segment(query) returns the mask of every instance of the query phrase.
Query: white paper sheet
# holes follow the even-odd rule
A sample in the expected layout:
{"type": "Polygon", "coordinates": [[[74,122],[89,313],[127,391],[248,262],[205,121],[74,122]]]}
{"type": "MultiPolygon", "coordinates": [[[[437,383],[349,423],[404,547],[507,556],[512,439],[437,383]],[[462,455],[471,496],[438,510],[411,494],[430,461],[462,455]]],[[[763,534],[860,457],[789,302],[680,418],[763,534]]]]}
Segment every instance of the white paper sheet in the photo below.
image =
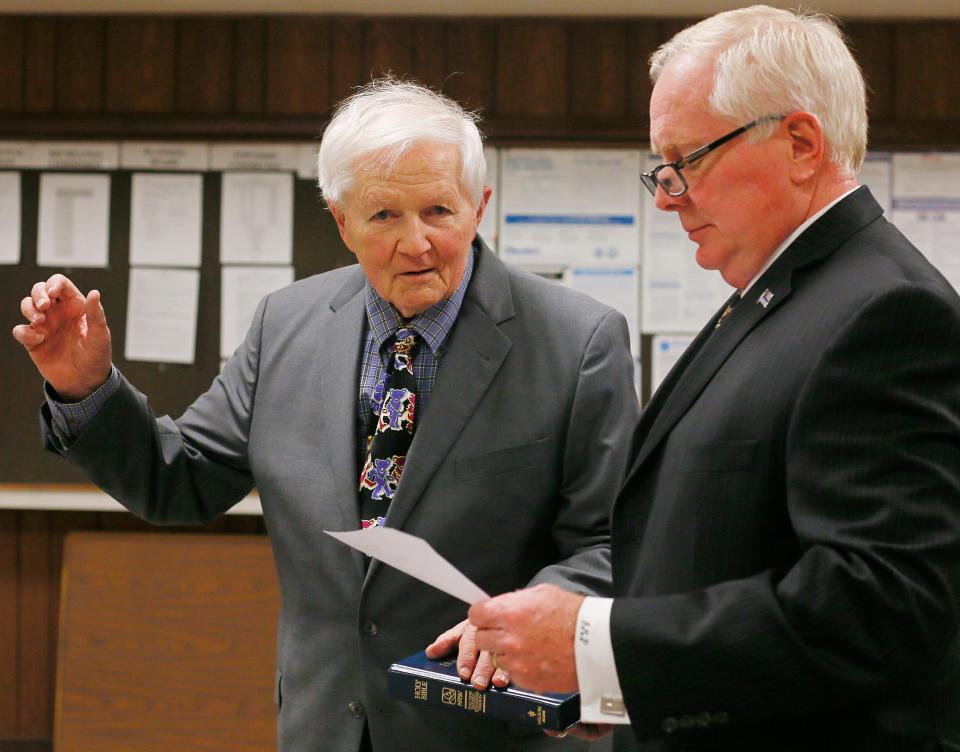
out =
{"type": "Polygon", "coordinates": [[[184,175],[137,173],[132,176],[130,263],[137,265],[190,267],[198,268],[201,262],[202,208],[202,175],[184,175]]]}
{"type": "Polygon", "coordinates": [[[563,149],[505,149],[500,151],[500,201],[499,246],[501,255],[507,260],[524,263],[561,263],[566,265],[587,264],[619,267],[636,265],[639,259],[640,229],[640,172],[641,152],[637,150],[563,149]]]}
{"type": "MultiPolygon", "coordinates": [[[[695,256],[697,245],[688,239],[675,212],[665,212],[656,208],[653,198],[647,194],[644,201],[645,207],[643,253],[643,284],[641,293],[642,315],[642,332],[647,333],[697,333],[733,291],[717,271],[705,270],[697,265],[695,256]]],[[[658,158],[650,158],[650,169],[660,163],[658,158]]]]}
{"type": "Polygon", "coordinates": [[[867,156],[857,177],[860,184],[868,187],[874,197],[888,215],[892,209],[892,159],[890,154],[886,152],[870,152],[867,156]]]}
{"type": "Polygon", "coordinates": [[[126,330],[125,355],[126,360],[190,364],[194,362],[200,273],[196,270],[145,268],[130,268],[126,330]]]}
{"type": "Polygon", "coordinates": [[[369,529],[341,532],[325,531],[328,535],[448,594],[471,605],[491,597],[434,550],[425,540],[393,528],[374,527],[369,529]]]}
{"type": "Polygon", "coordinates": [[[960,207],[950,208],[931,202],[924,208],[922,203],[912,202],[909,208],[901,208],[895,203],[892,220],[897,227],[928,259],[959,292],[960,290],[960,207]]]}
{"type": "Polygon", "coordinates": [[[68,267],[106,267],[108,262],[110,176],[95,174],[71,174],[45,173],[40,176],[40,193],[37,262],[39,266],[68,267]]]}
{"type": "Polygon", "coordinates": [[[677,335],[655,335],[652,341],[651,374],[651,395],[657,390],[667,375],[693,340],[695,336],[677,335]]]}
{"type": "Polygon", "coordinates": [[[220,261],[229,263],[292,264],[293,195],[294,179],[292,173],[258,172],[227,172],[222,179],[220,261]]]}
{"type": "Polygon", "coordinates": [[[570,267],[564,271],[564,281],[566,285],[575,290],[586,293],[595,299],[616,309],[626,317],[630,336],[630,345],[632,353],[637,357],[640,353],[639,300],[639,273],[635,268],[619,269],[570,267]]]}
{"type": "Polygon", "coordinates": [[[20,262],[21,235],[21,181],[19,172],[0,172],[0,264],[16,264],[20,262]]]}
{"type": "Polygon", "coordinates": [[[244,338],[252,320],[258,304],[265,295],[292,283],[294,279],[294,267],[260,266],[227,266],[222,268],[221,277],[221,314],[220,337],[220,356],[224,358],[229,357],[244,338]]]}
{"type": "Polygon", "coordinates": [[[498,228],[500,198],[499,179],[499,158],[497,150],[493,147],[484,147],[484,153],[487,169],[486,182],[492,189],[492,195],[485,209],[478,231],[481,236],[490,248],[497,252],[499,243],[498,228]]]}
{"type": "Polygon", "coordinates": [[[960,153],[898,153],[893,156],[893,190],[895,203],[898,199],[960,199],[960,153]]]}

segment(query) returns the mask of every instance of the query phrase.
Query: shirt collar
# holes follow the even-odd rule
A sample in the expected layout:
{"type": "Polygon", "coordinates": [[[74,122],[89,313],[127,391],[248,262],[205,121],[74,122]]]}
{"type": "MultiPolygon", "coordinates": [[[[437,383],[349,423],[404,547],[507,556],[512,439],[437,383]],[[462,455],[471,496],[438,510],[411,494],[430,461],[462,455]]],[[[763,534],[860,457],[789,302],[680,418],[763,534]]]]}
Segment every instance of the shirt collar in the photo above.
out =
{"type": "Polygon", "coordinates": [[[820,210],[806,220],[799,226],[778,246],[758,272],[744,288],[741,292],[741,297],[745,295],[753,285],[769,268],[784,251],[810,226],[838,202],[845,198],[861,186],[857,186],[838,197],[826,205],[820,210]]]}
{"type": "MultiPolygon", "coordinates": [[[[415,315],[408,325],[420,335],[434,354],[442,347],[457,318],[472,274],[474,263],[474,252],[471,246],[460,284],[452,295],[419,314],[415,315]]],[[[365,284],[365,301],[368,324],[378,351],[396,332],[405,321],[392,304],[384,300],[367,280],[365,284]]]]}

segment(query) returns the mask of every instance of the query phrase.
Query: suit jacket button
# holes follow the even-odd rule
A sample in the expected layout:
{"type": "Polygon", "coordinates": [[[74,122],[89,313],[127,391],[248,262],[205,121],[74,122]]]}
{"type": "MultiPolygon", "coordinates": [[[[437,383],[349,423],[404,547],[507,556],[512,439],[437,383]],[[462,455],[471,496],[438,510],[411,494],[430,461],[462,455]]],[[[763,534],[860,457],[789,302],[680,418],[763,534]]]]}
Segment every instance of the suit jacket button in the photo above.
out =
{"type": "Polygon", "coordinates": [[[370,619],[367,619],[363,621],[362,630],[364,634],[370,637],[377,635],[378,631],[378,626],[374,620],[370,619]]]}
{"type": "Polygon", "coordinates": [[[361,719],[364,717],[364,709],[362,705],[359,701],[353,701],[348,704],[348,708],[350,713],[354,718],[361,719]]]}
{"type": "Polygon", "coordinates": [[[729,714],[725,711],[719,711],[711,713],[711,718],[713,723],[719,725],[726,725],[729,721],[729,714]]]}
{"type": "Polygon", "coordinates": [[[710,713],[706,712],[701,712],[694,715],[694,720],[696,725],[702,727],[707,727],[711,725],[712,721],[710,713]]]}
{"type": "Polygon", "coordinates": [[[679,726],[677,719],[672,717],[668,717],[663,720],[661,726],[663,731],[668,734],[672,734],[678,730],[679,726]]]}

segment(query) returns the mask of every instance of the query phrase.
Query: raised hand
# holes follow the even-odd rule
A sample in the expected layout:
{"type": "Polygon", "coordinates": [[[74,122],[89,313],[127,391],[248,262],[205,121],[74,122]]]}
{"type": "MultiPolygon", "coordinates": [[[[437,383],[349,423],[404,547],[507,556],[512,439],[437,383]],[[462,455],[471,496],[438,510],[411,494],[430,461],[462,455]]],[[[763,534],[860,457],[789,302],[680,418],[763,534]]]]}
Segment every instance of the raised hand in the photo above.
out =
{"type": "Polygon", "coordinates": [[[23,345],[41,374],[63,399],[71,401],[80,400],[94,391],[109,378],[112,362],[111,337],[98,291],[93,290],[85,297],[65,275],[55,274],[45,282],[39,282],[33,286],[30,295],[21,301],[21,311],[29,323],[16,326],[13,330],[13,337],[23,345]]]}

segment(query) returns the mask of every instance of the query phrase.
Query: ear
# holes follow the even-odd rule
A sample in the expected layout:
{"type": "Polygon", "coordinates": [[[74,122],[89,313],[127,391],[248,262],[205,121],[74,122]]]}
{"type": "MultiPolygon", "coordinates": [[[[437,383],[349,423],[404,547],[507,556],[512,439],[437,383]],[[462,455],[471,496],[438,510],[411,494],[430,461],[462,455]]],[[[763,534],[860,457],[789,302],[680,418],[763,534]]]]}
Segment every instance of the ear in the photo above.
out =
{"type": "Polygon", "coordinates": [[[346,217],[344,212],[334,203],[328,202],[328,208],[335,220],[342,240],[343,240],[345,246],[352,252],[353,251],[348,240],[346,228],[346,217]]]}
{"type": "Polygon", "coordinates": [[[492,195],[492,188],[489,186],[484,186],[480,202],[476,214],[476,227],[479,227],[487,205],[492,195]]]}
{"type": "Polygon", "coordinates": [[[818,118],[805,110],[788,114],[781,125],[787,140],[790,177],[795,184],[804,183],[817,175],[824,161],[826,149],[822,126],[818,118]]]}

